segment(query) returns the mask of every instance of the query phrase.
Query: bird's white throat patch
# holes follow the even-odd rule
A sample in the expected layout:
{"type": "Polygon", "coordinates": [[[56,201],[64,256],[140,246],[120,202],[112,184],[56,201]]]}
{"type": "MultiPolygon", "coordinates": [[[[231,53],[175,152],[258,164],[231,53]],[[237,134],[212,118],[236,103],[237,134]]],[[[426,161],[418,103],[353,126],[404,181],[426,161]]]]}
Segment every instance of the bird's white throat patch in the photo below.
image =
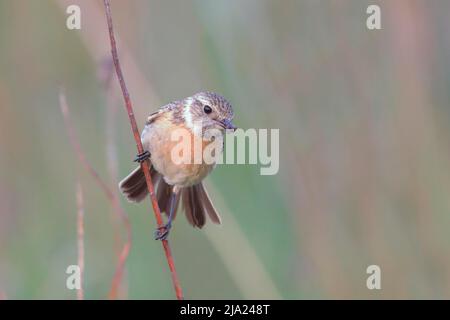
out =
{"type": "Polygon", "coordinates": [[[190,129],[194,129],[194,125],[192,117],[191,108],[194,101],[194,99],[190,97],[191,98],[186,99],[185,107],[183,113],[183,115],[185,122],[186,127],[190,129]]]}
{"type": "Polygon", "coordinates": [[[185,100],[185,105],[183,113],[183,117],[185,121],[185,126],[189,129],[196,135],[201,136],[202,134],[202,121],[200,120],[194,120],[192,113],[192,106],[195,100],[193,98],[189,98],[185,100]]]}

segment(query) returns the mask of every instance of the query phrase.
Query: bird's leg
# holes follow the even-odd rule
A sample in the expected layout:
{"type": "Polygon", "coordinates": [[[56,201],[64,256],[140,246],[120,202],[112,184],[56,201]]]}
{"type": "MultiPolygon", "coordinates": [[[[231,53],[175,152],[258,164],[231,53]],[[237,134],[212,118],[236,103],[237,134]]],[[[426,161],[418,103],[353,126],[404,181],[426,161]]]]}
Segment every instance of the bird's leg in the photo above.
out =
{"type": "Polygon", "coordinates": [[[137,155],[133,161],[136,162],[142,163],[143,162],[150,158],[150,153],[149,151],[145,151],[142,153],[137,155]]]}
{"type": "Polygon", "coordinates": [[[166,240],[169,234],[169,232],[172,226],[172,220],[175,213],[176,207],[177,194],[178,192],[174,186],[169,202],[170,200],[170,210],[169,214],[168,221],[164,226],[160,227],[157,228],[155,232],[155,240],[166,240]]]}

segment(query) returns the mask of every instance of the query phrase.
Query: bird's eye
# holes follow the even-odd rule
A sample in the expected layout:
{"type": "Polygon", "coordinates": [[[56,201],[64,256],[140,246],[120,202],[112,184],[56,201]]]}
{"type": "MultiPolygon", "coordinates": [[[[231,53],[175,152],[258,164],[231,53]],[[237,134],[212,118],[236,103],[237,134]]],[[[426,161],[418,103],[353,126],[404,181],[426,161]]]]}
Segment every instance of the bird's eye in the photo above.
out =
{"type": "Polygon", "coordinates": [[[212,108],[208,105],[205,105],[204,107],[204,111],[206,114],[210,114],[212,112],[212,108]]]}

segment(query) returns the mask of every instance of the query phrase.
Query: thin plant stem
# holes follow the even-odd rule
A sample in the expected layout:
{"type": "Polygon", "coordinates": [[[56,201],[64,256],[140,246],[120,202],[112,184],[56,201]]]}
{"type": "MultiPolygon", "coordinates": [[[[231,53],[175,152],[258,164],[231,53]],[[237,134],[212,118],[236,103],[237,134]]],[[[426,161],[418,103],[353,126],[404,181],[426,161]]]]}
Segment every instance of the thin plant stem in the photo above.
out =
{"type": "Polygon", "coordinates": [[[119,286],[122,280],[126,261],[130,251],[132,243],[131,225],[128,216],[121,206],[118,196],[112,191],[108,185],[100,176],[87,159],[78,141],[70,118],[69,107],[64,93],[61,91],[59,96],[60,108],[64,119],[65,125],[69,138],[71,144],[77,155],[79,160],[84,167],[103,191],[108,199],[111,203],[113,208],[121,219],[126,231],[126,239],[119,256],[109,295],[109,299],[116,299],[119,286]]]}
{"type": "MultiPolygon", "coordinates": [[[[130,97],[124,78],[121,68],[117,50],[113,26],[110,4],[110,0],[104,0],[105,11],[106,15],[110,40],[112,57],[122,92],[133,135],[135,140],[138,153],[140,154],[144,152],[140,137],[140,133],[134,116],[134,113],[130,97]]],[[[145,176],[147,187],[149,192],[150,198],[158,228],[163,228],[163,221],[156,197],[149,169],[149,163],[145,161],[141,163],[141,168],[145,176]]],[[[161,240],[162,243],[171,274],[173,284],[177,299],[182,300],[183,296],[181,287],[176,270],[174,261],[169,243],[167,240],[161,240]]]]}
{"type": "Polygon", "coordinates": [[[84,275],[85,261],[84,238],[84,203],[83,192],[82,187],[80,182],[78,180],[77,185],[76,197],[77,201],[77,241],[78,257],[77,262],[80,269],[80,282],[81,284],[80,289],[77,290],[77,300],[84,300],[84,275]]]}

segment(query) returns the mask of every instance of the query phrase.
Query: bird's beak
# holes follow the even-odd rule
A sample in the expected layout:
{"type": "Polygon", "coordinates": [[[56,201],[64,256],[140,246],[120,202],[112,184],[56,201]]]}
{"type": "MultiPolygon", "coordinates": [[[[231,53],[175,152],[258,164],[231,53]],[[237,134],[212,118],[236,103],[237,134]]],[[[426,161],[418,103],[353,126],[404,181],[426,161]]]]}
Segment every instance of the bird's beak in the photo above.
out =
{"type": "Polygon", "coordinates": [[[221,121],[221,123],[225,129],[229,129],[235,131],[236,131],[237,127],[230,121],[232,120],[225,119],[221,121]]]}

